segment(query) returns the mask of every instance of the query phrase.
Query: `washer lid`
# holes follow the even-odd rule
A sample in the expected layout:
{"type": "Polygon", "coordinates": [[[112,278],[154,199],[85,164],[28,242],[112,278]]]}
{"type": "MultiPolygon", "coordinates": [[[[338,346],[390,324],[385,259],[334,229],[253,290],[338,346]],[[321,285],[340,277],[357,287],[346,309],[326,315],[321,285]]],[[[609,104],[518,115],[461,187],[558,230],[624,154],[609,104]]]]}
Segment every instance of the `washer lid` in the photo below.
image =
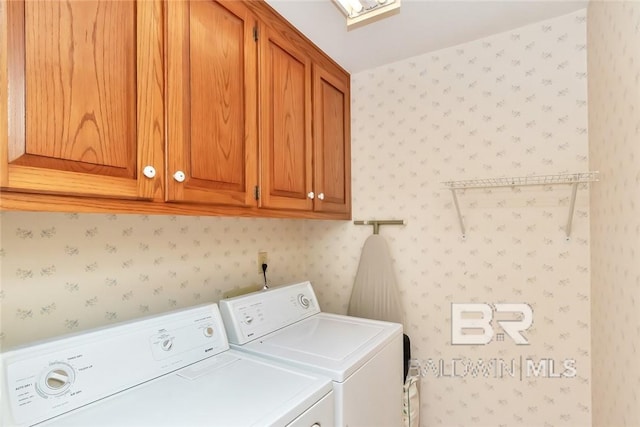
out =
{"type": "Polygon", "coordinates": [[[360,367],[396,336],[402,334],[402,326],[398,324],[326,313],[320,313],[242,346],[232,346],[239,349],[296,365],[325,375],[341,383],[360,367]]]}
{"type": "Polygon", "coordinates": [[[172,426],[242,426],[287,425],[299,415],[330,392],[332,387],[329,379],[242,353],[231,350],[197,363],[175,373],[170,374],[53,419],[42,425],[63,427],[110,426],[116,425],[141,427],[172,426]]]}

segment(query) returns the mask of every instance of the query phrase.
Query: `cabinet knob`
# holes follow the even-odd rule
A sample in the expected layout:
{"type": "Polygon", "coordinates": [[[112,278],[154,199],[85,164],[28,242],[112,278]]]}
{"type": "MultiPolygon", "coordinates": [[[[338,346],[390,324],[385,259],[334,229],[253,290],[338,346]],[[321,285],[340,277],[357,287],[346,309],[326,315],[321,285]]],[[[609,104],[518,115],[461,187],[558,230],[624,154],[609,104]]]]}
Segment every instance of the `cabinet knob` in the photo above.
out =
{"type": "Polygon", "coordinates": [[[150,166],[146,166],[145,168],[144,166],[143,172],[144,176],[148,178],[154,178],[156,174],[156,171],[154,167],[150,166]]]}
{"type": "Polygon", "coordinates": [[[175,180],[176,181],[181,183],[182,181],[183,183],[186,177],[184,172],[182,171],[176,171],[173,176],[175,180]]]}
{"type": "Polygon", "coordinates": [[[319,193],[318,195],[318,199],[320,200],[324,200],[325,196],[324,193],[319,193]]]}
{"type": "Polygon", "coordinates": [[[307,195],[309,199],[314,199],[315,195],[314,192],[309,192],[307,195]]]}

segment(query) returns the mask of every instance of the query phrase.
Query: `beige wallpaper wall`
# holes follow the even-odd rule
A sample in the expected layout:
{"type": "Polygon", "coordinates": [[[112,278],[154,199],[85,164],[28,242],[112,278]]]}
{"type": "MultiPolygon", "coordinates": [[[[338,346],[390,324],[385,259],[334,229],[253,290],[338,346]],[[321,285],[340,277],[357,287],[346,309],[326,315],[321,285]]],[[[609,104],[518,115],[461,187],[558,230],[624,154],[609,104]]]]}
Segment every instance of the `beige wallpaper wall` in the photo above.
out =
{"type": "MultiPolygon", "coordinates": [[[[406,227],[381,227],[393,255],[414,357],[427,367],[422,380],[422,426],[590,426],[590,332],[589,199],[587,190],[579,189],[572,238],[567,242],[563,230],[568,215],[569,187],[559,186],[470,190],[459,197],[468,232],[466,240],[462,240],[451,196],[441,183],[446,180],[588,171],[586,52],[586,16],[584,11],[352,75],[353,196],[354,219],[406,219],[406,227]],[[451,303],[529,303],[533,309],[533,326],[526,334],[531,345],[516,346],[508,336],[484,346],[451,346],[451,303]],[[514,377],[490,369],[488,375],[474,373],[461,365],[480,360],[519,365],[546,359],[558,377],[529,375],[516,369],[514,377]],[[564,369],[563,362],[575,359],[576,376],[564,369]],[[456,364],[457,372],[451,377],[451,366],[456,364]],[[443,362],[445,370],[432,369],[443,362]]],[[[310,248],[308,269],[325,309],[345,313],[361,249],[372,228],[346,224],[310,223],[306,239],[310,248]]]]}
{"type": "Polygon", "coordinates": [[[640,276],[640,154],[640,2],[591,2],[588,9],[589,126],[591,168],[601,170],[603,180],[592,191],[591,207],[592,219],[591,225],[592,305],[593,426],[640,426],[640,276]]]}
{"type": "Polygon", "coordinates": [[[1,346],[6,348],[32,341],[197,304],[219,300],[224,292],[233,288],[262,283],[257,268],[257,252],[267,249],[270,262],[268,277],[273,284],[305,279],[306,242],[302,239],[304,222],[292,220],[164,216],[65,214],[2,212],[0,216],[1,225],[0,270],[1,346]]]}

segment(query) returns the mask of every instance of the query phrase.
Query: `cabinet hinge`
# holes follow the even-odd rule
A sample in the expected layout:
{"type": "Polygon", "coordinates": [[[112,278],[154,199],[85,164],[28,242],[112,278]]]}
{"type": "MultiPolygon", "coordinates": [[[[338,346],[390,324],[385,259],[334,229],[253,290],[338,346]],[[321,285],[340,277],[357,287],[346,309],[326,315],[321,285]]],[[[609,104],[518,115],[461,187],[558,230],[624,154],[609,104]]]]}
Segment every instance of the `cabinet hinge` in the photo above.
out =
{"type": "Polygon", "coordinates": [[[254,41],[258,42],[258,30],[257,26],[254,26],[253,29],[253,35],[254,41]]]}
{"type": "Polygon", "coordinates": [[[260,190],[259,186],[256,185],[254,188],[254,194],[255,200],[259,200],[260,198],[260,190]]]}

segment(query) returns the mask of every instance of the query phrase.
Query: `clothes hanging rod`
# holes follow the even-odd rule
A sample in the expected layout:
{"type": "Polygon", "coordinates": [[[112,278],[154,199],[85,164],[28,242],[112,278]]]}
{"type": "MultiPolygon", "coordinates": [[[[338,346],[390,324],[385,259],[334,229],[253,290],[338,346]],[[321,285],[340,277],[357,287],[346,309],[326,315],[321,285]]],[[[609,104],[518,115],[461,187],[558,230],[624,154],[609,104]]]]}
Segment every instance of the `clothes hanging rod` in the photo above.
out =
{"type": "Polygon", "coordinates": [[[356,225],[369,225],[373,226],[373,234],[379,234],[379,227],[382,225],[406,225],[406,222],[403,220],[357,220],[353,222],[356,225]]]}

